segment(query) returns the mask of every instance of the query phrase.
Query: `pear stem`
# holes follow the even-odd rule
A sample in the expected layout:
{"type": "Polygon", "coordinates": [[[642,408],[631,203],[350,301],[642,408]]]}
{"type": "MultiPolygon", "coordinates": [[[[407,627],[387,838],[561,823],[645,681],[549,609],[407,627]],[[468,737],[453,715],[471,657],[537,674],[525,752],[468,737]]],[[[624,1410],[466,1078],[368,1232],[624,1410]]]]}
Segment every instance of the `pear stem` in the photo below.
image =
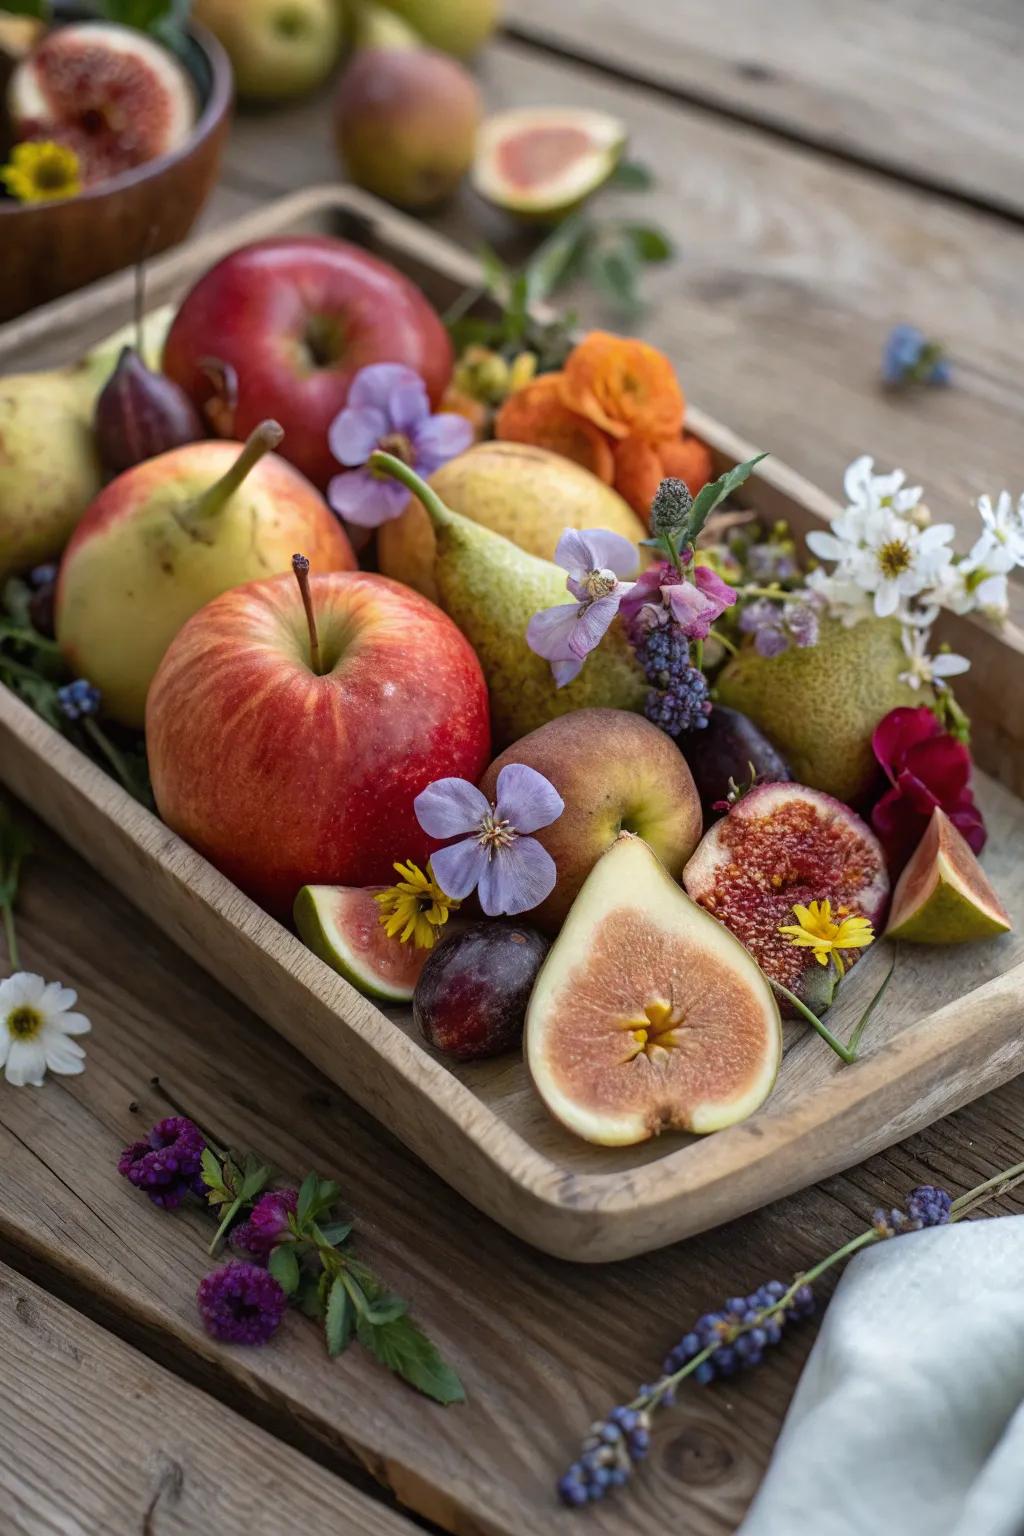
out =
{"type": "Polygon", "coordinates": [[[454,515],[437,494],[410,466],[397,457],[380,450],[376,450],[369,456],[368,467],[375,472],[385,474],[405,485],[410,492],[418,498],[433,521],[438,524],[450,523],[454,515]]]}
{"type": "Polygon", "coordinates": [[[292,566],[300,591],[307,621],[310,647],[310,663],[313,673],[318,676],[322,675],[321,655],[315,613],[312,600],[309,578],[309,559],[298,552],[292,556],[292,566]]]}
{"type": "Polygon", "coordinates": [[[278,447],[284,436],[284,429],[274,420],[265,420],[258,425],[250,435],[241,453],[226,474],[199,497],[188,515],[188,522],[195,523],[217,515],[243,483],[260,459],[278,447]]]}

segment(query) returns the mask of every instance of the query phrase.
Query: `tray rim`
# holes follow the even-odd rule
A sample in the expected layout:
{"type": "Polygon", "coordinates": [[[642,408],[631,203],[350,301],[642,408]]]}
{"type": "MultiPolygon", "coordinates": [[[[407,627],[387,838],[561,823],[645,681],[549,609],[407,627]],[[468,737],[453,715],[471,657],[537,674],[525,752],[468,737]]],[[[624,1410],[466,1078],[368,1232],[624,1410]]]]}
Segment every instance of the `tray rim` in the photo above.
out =
{"type": "MultiPolygon", "coordinates": [[[[675,1149],[630,1170],[573,1173],[527,1141],[445,1066],[425,1052],[369,1000],[354,990],[63,737],[6,689],[0,689],[0,732],[37,763],[40,799],[49,774],[58,776],[81,810],[94,814],[179,889],[172,900],[160,894],[160,914],[146,913],[180,943],[175,905],[199,900],[208,914],[228,925],[239,947],[256,946],[281,976],[399,1072],[405,1086],[425,1098],[436,1126],[459,1127],[474,1156],[455,1175],[435,1145],[435,1125],[411,1133],[380,1116],[368,1087],[347,1082],[343,1063],[328,1066],[301,1031],[270,1023],[461,1193],[527,1241],[559,1256],[599,1262],[644,1251],[730,1219],[806,1184],[802,1170],[808,1141],[828,1128],[854,1121],[869,1100],[877,1109],[875,1132],[858,1142],[852,1158],[843,1149],[844,1138],[833,1135],[831,1152],[815,1160],[814,1182],[848,1166],[1018,1072],[1019,996],[1024,987],[1024,962],[908,1026],[855,1066],[836,1073],[807,1101],[675,1149]],[[757,1169],[784,1145],[795,1150],[790,1173],[774,1182],[767,1197],[755,1189],[757,1169]],[[934,1113],[923,1094],[901,1100],[887,1120],[881,1110],[896,1084],[937,1084],[945,1093],[934,1113]],[[698,1190],[705,1199],[721,1189],[730,1196],[695,1224],[670,1219],[698,1190]],[[639,1241],[607,1231],[606,1218],[648,1216],[651,1232],[639,1241]],[[983,1073],[963,1057],[965,1014],[977,1014],[971,1042],[990,1043],[983,1073]],[[486,1168],[496,1183],[482,1198],[472,1179],[486,1168]],[[947,1096],[957,1068],[962,1080],[947,1096]],[[664,1235],[653,1234],[665,1217],[664,1235]]],[[[267,230],[268,213],[277,215],[282,226],[328,207],[352,212],[411,240],[415,256],[468,283],[480,274],[475,257],[350,188],[310,188],[219,228],[152,264],[157,282],[179,270],[183,252],[197,265],[267,230]]],[[[121,274],[0,328],[0,364],[12,347],[33,344],[71,313],[77,323],[104,315],[131,294],[131,274],[121,274]]],[[[837,504],[785,465],[768,459],[757,476],[816,519],[828,518],[837,504]]],[[[752,456],[754,449],[704,413],[690,408],[688,423],[721,454],[736,460],[752,456]]],[[[975,626],[1012,654],[1024,655],[1020,632],[999,636],[975,626]]],[[[96,869],[147,911],[112,869],[86,854],[96,869]]],[[[81,853],[90,838],[56,825],[81,853]]],[[[184,945],[204,964],[203,944],[189,935],[184,945]]],[[[26,801],[49,820],[30,791],[26,801]]]]}

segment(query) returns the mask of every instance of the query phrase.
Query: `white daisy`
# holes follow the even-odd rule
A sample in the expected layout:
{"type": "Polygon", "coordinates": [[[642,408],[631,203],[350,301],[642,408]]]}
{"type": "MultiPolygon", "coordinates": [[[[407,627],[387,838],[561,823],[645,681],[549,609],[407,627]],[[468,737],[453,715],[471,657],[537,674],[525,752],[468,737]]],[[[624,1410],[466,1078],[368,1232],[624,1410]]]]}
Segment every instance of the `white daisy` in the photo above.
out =
{"type": "Polygon", "coordinates": [[[978,508],[987,533],[994,542],[1002,546],[1014,565],[1024,564],[1024,495],[1014,507],[1010,493],[1004,490],[999,495],[994,504],[989,496],[983,494],[978,500],[978,508]]]}
{"type": "Polygon", "coordinates": [[[72,1075],[84,1071],[84,1050],[71,1036],[87,1033],[92,1028],[89,1020],[80,1013],[71,1011],[77,1000],[76,992],[56,982],[46,983],[42,977],[29,972],[17,972],[0,982],[0,1067],[6,1068],[6,1081],[13,1086],[42,1086],[47,1069],[59,1074],[72,1075]]]}
{"type": "Polygon", "coordinates": [[[864,543],[850,571],[851,578],[874,597],[874,612],[879,618],[894,615],[906,601],[934,586],[952,559],[951,541],[955,531],[951,524],[934,524],[922,530],[906,519],[887,509],[882,509],[871,515],[864,543]]]}
{"type": "Polygon", "coordinates": [[[872,615],[873,609],[872,602],[864,590],[853,581],[843,579],[838,575],[828,575],[820,567],[807,574],[805,585],[823,601],[829,616],[840,621],[848,629],[872,615]]]}
{"type": "Polygon", "coordinates": [[[1008,586],[1007,575],[1015,563],[1011,551],[998,540],[990,528],[986,527],[966,557],[943,570],[932,595],[935,602],[959,615],[978,611],[994,622],[1002,622],[1008,614],[1008,586]]]}
{"type": "Polygon", "coordinates": [[[906,478],[904,471],[896,470],[887,475],[875,475],[873,458],[864,454],[848,466],[844,476],[844,492],[851,507],[867,513],[885,509],[906,515],[919,504],[922,494],[922,487],[907,487],[903,484],[906,478]]]}
{"type": "Polygon", "coordinates": [[[902,644],[909,663],[908,670],[900,674],[900,680],[915,690],[924,685],[943,685],[946,679],[967,672],[971,663],[964,657],[952,652],[940,652],[934,657],[928,657],[926,649],[929,637],[927,629],[916,627],[904,627],[902,633],[902,644]]]}

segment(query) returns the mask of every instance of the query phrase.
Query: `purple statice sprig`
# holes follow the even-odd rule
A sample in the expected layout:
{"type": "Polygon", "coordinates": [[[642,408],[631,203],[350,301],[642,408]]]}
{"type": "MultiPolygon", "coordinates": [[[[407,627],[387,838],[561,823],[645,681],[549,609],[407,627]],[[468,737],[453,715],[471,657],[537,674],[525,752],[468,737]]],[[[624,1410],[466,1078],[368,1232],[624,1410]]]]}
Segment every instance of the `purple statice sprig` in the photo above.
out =
{"type": "Polygon", "coordinates": [[[794,647],[800,649],[817,645],[820,632],[820,604],[814,595],[790,594],[772,591],[771,595],[764,594],[753,597],[740,610],[738,624],[741,633],[752,637],[755,651],[764,658],[772,658],[794,647]]]}
{"type": "Polygon", "coordinates": [[[648,1453],[654,1413],[675,1403],[678,1388],[689,1379],[703,1386],[761,1364],[768,1350],[781,1342],[788,1327],[817,1310],[812,1286],[826,1272],[864,1248],[893,1237],[962,1220],[987,1201],[1006,1192],[1024,1179],[1024,1161],[999,1173],[954,1201],[946,1190],[928,1184],[913,1189],[902,1210],[876,1210],[870,1227],[785,1285],[776,1279],[765,1283],[748,1296],[729,1298],[719,1310],[703,1315],[668,1352],[659,1378],[640,1387],[630,1402],[614,1408],[592,1425],[577,1458],[557,1483],[557,1494],[563,1503],[573,1508],[598,1500],[625,1483],[648,1453]]]}
{"type": "Polygon", "coordinates": [[[118,1172],[160,1208],[170,1210],[179,1208],[190,1194],[202,1198],[205,1193],[201,1165],[208,1149],[201,1131],[191,1120],[182,1116],[172,1116],[157,1122],[145,1136],[123,1148],[117,1166],[118,1172]]]}

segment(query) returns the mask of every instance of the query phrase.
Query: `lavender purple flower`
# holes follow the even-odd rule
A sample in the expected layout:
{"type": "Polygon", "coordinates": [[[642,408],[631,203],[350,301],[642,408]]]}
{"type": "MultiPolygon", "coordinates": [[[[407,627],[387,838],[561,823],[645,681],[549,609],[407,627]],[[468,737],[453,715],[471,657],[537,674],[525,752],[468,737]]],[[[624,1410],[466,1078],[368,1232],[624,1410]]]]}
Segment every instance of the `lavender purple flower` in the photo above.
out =
{"type": "Polygon", "coordinates": [[[370,529],[399,516],[410,499],[407,487],[366,467],[371,454],[379,448],[414,468],[425,480],[451,458],[468,449],[473,439],[473,427],[463,416],[453,413],[432,414],[424,382],[415,371],[401,364],[379,363],[363,368],[353,379],[346,405],[329,428],[328,439],[332,454],[348,471],[333,477],[328,487],[328,500],[336,512],[350,523],[370,529]]]}
{"type": "Polygon", "coordinates": [[[885,1238],[933,1226],[946,1224],[951,1220],[952,1201],[947,1191],[937,1187],[928,1185],[915,1188],[911,1193],[903,1210],[878,1208],[872,1214],[872,1227],[879,1237],[885,1238]]]}
{"type": "Polygon", "coordinates": [[[432,853],[431,866],[435,880],[449,898],[460,901],[476,888],[483,911],[489,916],[516,915],[537,906],[554,889],[556,866],[547,850],[529,834],[553,823],[562,813],[565,804],[551,783],[534,769],[522,764],[507,764],[497,776],[497,801],[493,806],[479,789],[466,780],[450,777],[435,781],[414,799],[414,810],[420,825],[430,837],[441,839],[458,837],[462,840],[432,853]]]}
{"type": "Polygon", "coordinates": [[[753,637],[754,646],[759,655],[768,658],[783,654],[791,645],[802,648],[816,644],[819,636],[820,622],[818,607],[813,602],[797,601],[776,602],[768,598],[758,598],[748,603],[740,613],[738,624],[740,631],[753,637]]]}
{"type": "Polygon", "coordinates": [[[650,628],[673,620],[690,640],[703,640],[707,637],[714,622],[736,599],[736,592],[708,566],[690,563],[680,570],[667,561],[659,561],[642,573],[622,602],[622,615],[636,644],[641,636],[650,628]]]}
{"type": "Polygon", "coordinates": [[[603,530],[567,530],[560,536],[554,561],[569,572],[565,585],[577,602],[542,610],[529,619],[526,639],[531,650],[549,661],[558,687],[571,682],[578,674],[587,655],[599,645],[633,584],[619,580],[635,572],[638,561],[637,549],[623,536],[603,530]]]}
{"type": "Polygon", "coordinates": [[[288,1297],[277,1280],[264,1269],[239,1261],[233,1261],[222,1268],[207,1274],[197,1288],[197,1303],[206,1331],[220,1342],[250,1345],[266,1344],[278,1330],[288,1305],[288,1297]]]}
{"type": "Polygon", "coordinates": [[[164,1209],[178,1209],[189,1193],[203,1197],[206,1191],[201,1176],[201,1160],[206,1144],[201,1132],[191,1120],[183,1117],[169,1117],[155,1124],[144,1138],[125,1147],[118,1161],[118,1172],[146,1194],[155,1205],[164,1209]]]}

